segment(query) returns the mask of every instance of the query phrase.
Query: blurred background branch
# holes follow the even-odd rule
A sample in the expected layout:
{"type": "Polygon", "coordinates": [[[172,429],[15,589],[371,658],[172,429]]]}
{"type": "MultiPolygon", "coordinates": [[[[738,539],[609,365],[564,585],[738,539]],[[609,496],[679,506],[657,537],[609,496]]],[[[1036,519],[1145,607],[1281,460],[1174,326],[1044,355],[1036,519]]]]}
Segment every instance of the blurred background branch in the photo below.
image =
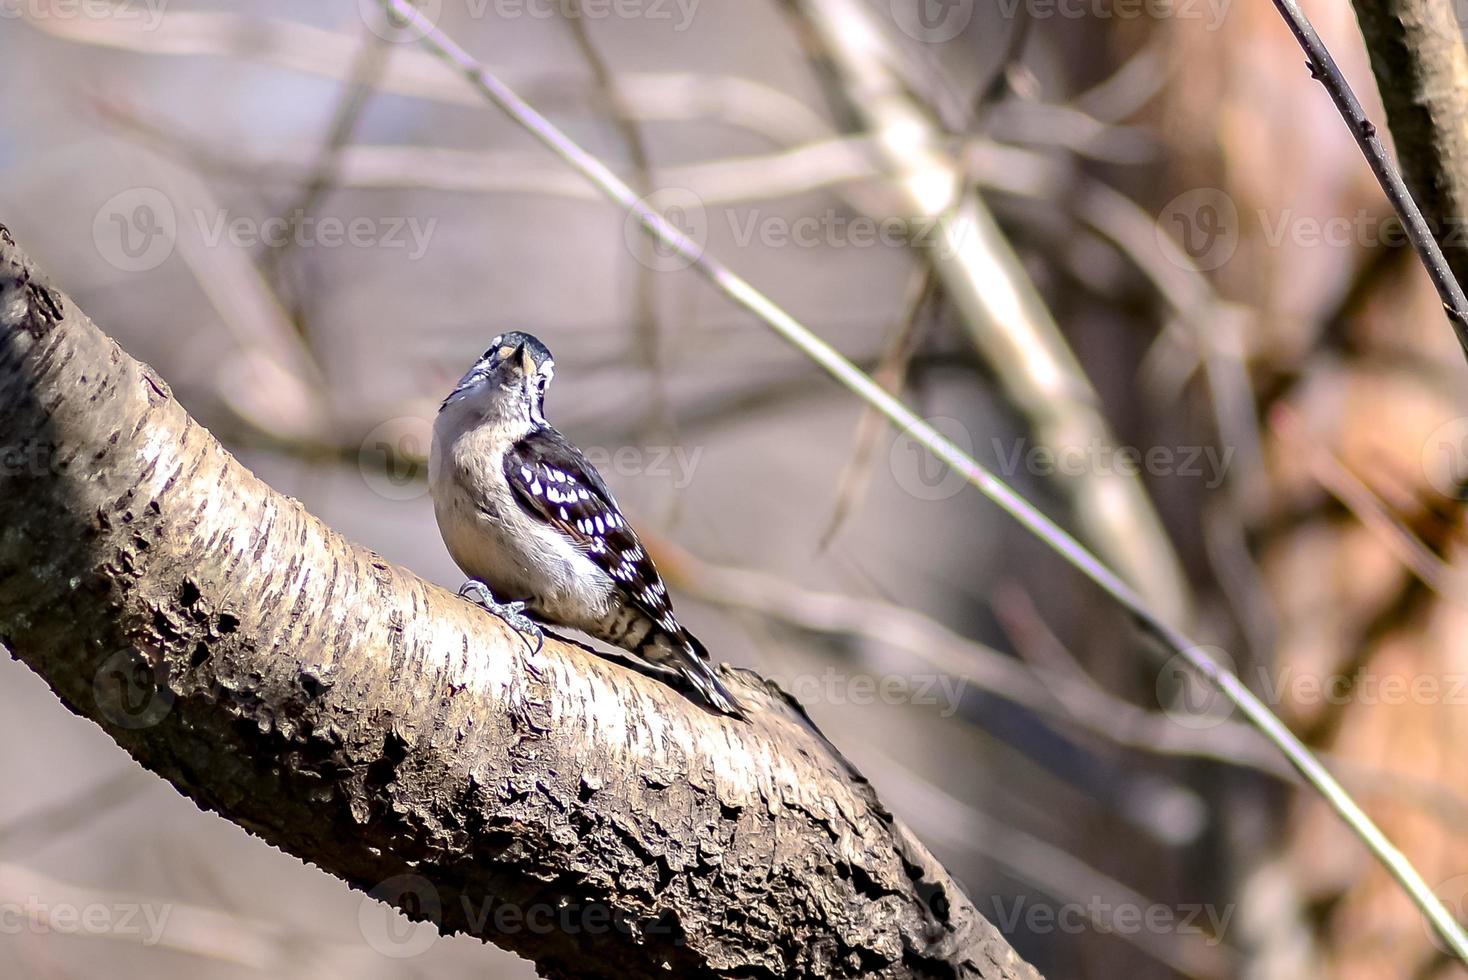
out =
{"type": "MultiPolygon", "coordinates": [[[[898,195],[892,212],[911,224],[920,260],[930,263],[982,356],[992,365],[1013,402],[1026,415],[1037,440],[1062,452],[1093,446],[1109,448],[1116,443],[1098,409],[1098,397],[1012,249],[981,199],[970,191],[966,173],[946,152],[923,110],[909,98],[915,81],[897,74],[898,57],[878,29],[866,6],[855,0],[812,0],[791,5],[808,24],[814,63],[833,72],[824,90],[841,101],[836,113],[867,131],[898,195]]],[[[1189,622],[1188,589],[1171,548],[1139,483],[1126,475],[1087,471],[1062,480],[1083,536],[1168,622],[1185,627],[1189,622]]]]}

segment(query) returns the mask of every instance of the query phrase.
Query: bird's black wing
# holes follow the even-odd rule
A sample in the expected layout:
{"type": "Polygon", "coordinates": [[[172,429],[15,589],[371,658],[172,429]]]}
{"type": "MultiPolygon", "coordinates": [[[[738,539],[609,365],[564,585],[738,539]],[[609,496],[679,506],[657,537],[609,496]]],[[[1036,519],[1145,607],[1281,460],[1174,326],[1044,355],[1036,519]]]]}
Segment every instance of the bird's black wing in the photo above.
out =
{"type": "Polygon", "coordinates": [[[628,601],[675,638],[686,634],[675,618],[667,589],[635,532],[622,515],[604,481],[585,455],[555,429],[547,426],[536,429],[513,446],[504,458],[504,472],[514,493],[526,510],[564,534],[578,550],[614,579],[628,601]]]}

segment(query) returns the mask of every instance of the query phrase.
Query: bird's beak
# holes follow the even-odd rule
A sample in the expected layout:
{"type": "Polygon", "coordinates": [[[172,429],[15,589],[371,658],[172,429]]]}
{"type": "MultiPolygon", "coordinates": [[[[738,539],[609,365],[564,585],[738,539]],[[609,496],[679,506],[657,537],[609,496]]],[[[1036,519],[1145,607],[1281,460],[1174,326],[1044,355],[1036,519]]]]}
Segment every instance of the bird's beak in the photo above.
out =
{"type": "Polygon", "coordinates": [[[538,372],[533,359],[527,346],[522,343],[511,357],[518,355],[520,366],[525,376],[530,377],[534,376],[538,372]]]}

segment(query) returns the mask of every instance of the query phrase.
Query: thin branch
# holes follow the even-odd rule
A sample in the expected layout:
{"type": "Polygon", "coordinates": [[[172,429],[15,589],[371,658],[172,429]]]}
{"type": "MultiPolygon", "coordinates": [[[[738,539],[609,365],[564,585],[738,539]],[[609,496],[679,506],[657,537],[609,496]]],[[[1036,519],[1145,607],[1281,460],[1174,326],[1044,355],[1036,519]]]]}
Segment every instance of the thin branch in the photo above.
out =
{"type": "MultiPolygon", "coordinates": [[[[628,155],[634,188],[643,196],[651,191],[653,183],[651,158],[641,128],[623,94],[617,79],[592,37],[580,0],[569,0],[564,16],[576,45],[591,73],[599,101],[605,105],[628,155]]],[[[672,430],[666,370],[662,356],[661,331],[654,288],[655,242],[649,237],[638,238],[632,319],[637,349],[648,370],[652,393],[651,422],[661,430],[668,441],[677,442],[676,433],[672,430]]]]}
{"type": "Polygon", "coordinates": [[[1408,527],[1394,515],[1390,507],[1353,471],[1327,447],[1310,436],[1303,421],[1294,410],[1282,403],[1275,406],[1270,415],[1273,430],[1291,454],[1303,457],[1307,468],[1318,483],[1344,506],[1361,525],[1369,530],[1406,569],[1445,601],[1462,607],[1467,601],[1462,594],[1463,570],[1443,561],[1408,527]]]}
{"type": "Polygon", "coordinates": [[[1235,676],[1183,633],[1154,612],[1137,592],[1078,541],[836,351],[639,198],[624,181],[521,98],[405,0],[383,0],[390,9],[420,33],[423,43],[450,63],[473,87],[641,222],[642,226],[735,302],[747,309],[957,472],[1104,591],[1135,618],[1139,625],[1216,687],[1275,744],[1371,850],[1463,960],[1468,963],[1468,936],[1410,863],[1301,741],[1235,676]]]}
{"type": "MultiPolygon", "coordinates": [[[[1223,943],[1223,936],[1201,932],[1118,928],[1114,920],[1119,910],[1150,909],[1158,903],[1047,841],[998,820],[954,797],[949,791],[923,777],[912,765],[893,759],[876,749],[870,751],[886,763],[876,772],[883,783],[900,792],[917,821],[948,846],[984,855],[1008,876],[1050,896],[1084,909],[1098,934],[1111,935],[1173,969],[1178,975],[1196,980],[1238,976],[1239,951],[1223,943]]],[[[999,896],[994,896],[995,911],[1003,912],[999,896]]]]}
{"type": "Polygon", "coordinates": [[[1133,166],[1155,162],[1160,156],[1157,136],[1141,128],[1111,124],[1095,118],[1070,105],[1018,100],[1009,100],[996,104],[986,115],[983,131],[992,139],[1004,143],[1066,150],[1078,156],[1099,162],[1133,166]]]}
{"type": "Polygon", "coordinates": [[[808,589],[786,580],[751,570],[717,567],[680,553],[673,562],[663,561],[670,548],[665,544],[658,548],[660,567],[667,566],[669,583],[713,605],[748,611],[809,633],[853,637],[902,653],[933,670],[1021,706],[1052,722],[1078,728],[1121,747],[1153,754],[1201,758],[1258,770],[1275,778],[1293,779],[1293,771],[1278,758],[1253,728],[1228,721],[1209,731],[1192,730],[1120,699],[1088,683],[1078,683],[1062,673],[1027,666],[993,648],[963,636],[930,617],[883,600],[808,589]]]}
{"type": "Polygon", "coordinates": [[[1461,238],[1468,215],[1468,112],[1468,53],[1459,19],[1460,5],[1429,0],[1352,0],[1406,182],[1423,211],[1459,283],[1468,282],[1468,255],[1461,238]]]}
{"type": "MultiPolygon", "coordinates": [[[[901,396],[910,360],[919,343],[918,326],[920,317],[932,296],[933,280],[931,265],[923,261],[913,273],[911,291],[905,307],[907,312],[894,331],[872,377],[894,396],[901,396]]],[[[860,499],[867,483],[870,463],[882,429],[882,417],[876,409],[866,405],[858,422],[853,452],[837,481],[836,501],[830,519],[818,542],[818,550],[826,550],[843,525],[847,516],[860,499]]]]}
{"type": "Polygon", "coordinates": [[[109,891],[57,879],[16,864],[0,861],[0,906],[20,912],[43,931],[52,925],[48,911],[59,908],[84,909],[98,907],[120,912],[82,930],[86,936],[135,944],[186,954],[219,963],[245,967],[269,976],[298,975],[303,961],[313,962],[319,957],[326,958],[336,974],[364,975],[380,962],[381,954],[362,943],[349,944],[299,932],[293,927],[161,897],[109,891]]]}
{"type": "Polygon", "coordinates": [[[1134,115],[1162,90],[1168,79],[1165,54],[1173,39],[1167,32],[1153,31],[1142,47],[1108,77],[1072,98],[1070,104],[1099,121],[1117,123],[1134,115]]]}
{"type": "Polygon", "coordinates": [[[1006,36],[1004,48],[991,74],[976,87],[970,110],[969,130],[980,129],[988,113],[1001,98],[1013,90],[1011,72],[1020,66],[1035,21],[1028,3],[1021,4],[1020,10],[1006,36]]]}
{"type": "MultiPolygon", "coordinates": [[[[351,77],[340,94],[327,129],[327,134],[312,166],[309,178],[283,216],[290,228],[281,245],[266,248],[261,258],[262,273],[269,282],[277,282],[279,274],[298,239],[297,230],[330,194],[341,155],[351,140],[368,105],[388,60],[389,47],[382,37],[370,30],[364,30],[361,45],[351,67],[351,77]]],[[[292,320],[307,347],[315,350],[312,334],[304,307],[305,296],[297,296],[292,309],[292,320]]]]}
{"type": "MultiPolygon", "coordinates": [[[[42,16],[34,13],[34,4],[23,4],[16,8],[17,21],[43,34],[66,41],[153,56],[209,56],[241,59],[347,83],[361,41],[354,35],[290,20],[241,13],[194,10],[171,11],[155,25],[146,25],[143,18],[42,16]]],[[[759,133],[785,146],[829,133],[824,120],[793,94],[755,80],[724,73],[626,73],[618,77],[618,87],[644,120],[708,121],[759,133]]],[[[396,46],[379,82],[378,91],[464,106],[483,106],[483,101],[445,74],[434,56],[407,46],[396,46]]],[[[583,106],[589,101],[586,80],[572,72],[539,68],[512,76],[516,85],[536,100],[552,105],[583,106]]]]}
{"type": "Polygon", "coordinates": [[[130,765],[120,772],[58,802],[28,811],[0,825],[0,855],[28,852],[89,824],[131,800],[151,784],[151,779],[130,765]]]}
{"type": "MultiPolygon", "coordinates": [[[[1158,756],[1206,760],[1253,771],[1297,788],[1308,785],[1262,734],[1249,724],[1222,719],[1209,730],[1193,730],[1109,693],[1077,665],[1067,650],[1052,659],[1071,661],[1071,669],[1025,665],[926,616],[884,600],[808,590],[788,580],[749,570],[716,567],[675,549],[669,542],[649,541],[670,584],[712,605],[744,611],[813,634],[856,639],[901,653],[938,672],[1027,709],[1060,731],[1080,733],[1128,750],[1158,756]]],[[[1347,757],[1329,757],[1356,793],[1410,803],[1453,828],[1468,820],[1468,799],[1436,782],[1356,763],[1347,757]]],[[[1035,649],[1057,641],[1037,618],[996,595],[996,611],[1020,641],[1035,649]]]]}
{"type": "MultiPolygon", "coordinates": [[[[1448,264],[1426,220],[1381,142],[1375,125],[1369,121],[1347,81],[1296,0],[1273,0],[1307,57],[1312,77],[1322,82],[1343,117],[1383,190],[1402,222],[1406,232],[1442,301],[1445,312],[1464,352],[1468,357],[1468,299],[1448,264]]],[[[1468,941],[1457,950],[1468,961],[1468,941]]]]}

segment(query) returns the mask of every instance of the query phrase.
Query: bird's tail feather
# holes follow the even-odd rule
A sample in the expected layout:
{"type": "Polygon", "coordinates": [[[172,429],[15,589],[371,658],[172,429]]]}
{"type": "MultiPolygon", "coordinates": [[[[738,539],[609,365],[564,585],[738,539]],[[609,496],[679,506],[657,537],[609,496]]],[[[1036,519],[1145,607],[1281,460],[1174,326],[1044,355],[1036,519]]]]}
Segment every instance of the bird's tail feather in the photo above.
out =
{"type": "Polygon", "coordinates": [[[697,639],[685,631],[681,638],[669,638],[678,648],[675,654],[680,676],[708,706],[722,713],[741,719],[745,717],[744,709],[736,697],[730,692],[711,663],[708,652],[697,639]]]}

